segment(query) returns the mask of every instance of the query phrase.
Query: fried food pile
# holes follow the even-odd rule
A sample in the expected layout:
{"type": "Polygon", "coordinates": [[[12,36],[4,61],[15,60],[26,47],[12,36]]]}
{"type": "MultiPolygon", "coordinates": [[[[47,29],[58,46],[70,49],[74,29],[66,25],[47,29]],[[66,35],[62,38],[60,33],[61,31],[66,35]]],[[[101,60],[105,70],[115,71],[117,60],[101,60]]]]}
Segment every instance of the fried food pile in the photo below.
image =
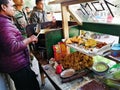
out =
{"type": "Polygon", "coordinates": [[[96,39],[89,38],[85,38],[78,36],[74,36],[74,37],[66,39],[65,43],[68,44],[70,44],[75,43],[79,45],[84,45],[82,46],[86,49],[97,47],[95,48],[101,48],[106,45],[108,44],[105,42],[101,42],[94,40],[96,39]]]}
{"type": "Polygon", "coordinates": [[[80,44],[84,43],[84,41],[82,37],[78,36],[73,36],[75,37],[69,38],[65,41],[66,44],[77,43],[80,45],[80,44]]]}
{"type": "Polygon", "coordinates": [[[60,62],[62,65],[64,69],[68,69],[71,68],[77,71],[80,70],[90,67],[93,65],[93,58],[90,56],[89,56],[77,51],[77,52],[72,53],[68,55],[64,58],[61,60],[60,61],[60,62]]]}
{"type": "Polygon", "coordinates": [[[96,40],[92,39],[86,39],[79,36],[75,36],[71,38],[68,38],[65,42],[66,44],[77,43],[79,46],[81,44],[86,46],[87,47],[92,47],[96,46],[97,42],[96,40]]]}

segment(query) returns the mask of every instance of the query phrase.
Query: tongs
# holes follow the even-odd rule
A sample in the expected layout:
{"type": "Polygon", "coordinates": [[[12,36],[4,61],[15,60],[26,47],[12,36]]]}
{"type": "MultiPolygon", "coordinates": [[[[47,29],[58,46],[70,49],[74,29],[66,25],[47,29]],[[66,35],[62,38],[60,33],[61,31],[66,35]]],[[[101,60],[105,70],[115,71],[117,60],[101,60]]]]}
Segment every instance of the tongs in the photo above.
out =
{"type": "Polygon", "coordinates": [[[114,41],[110,43],[110,48],[112,46],[115,41],[114,39],[114,41]]]}
{"type": "Polygon", "coordinates": [[[38,33],[36,37],[38,38],[39,34],[40,36],[41,30],[41,25],[39,23],[36,25],[36,29],[35,32],[38,33]]]}
{"type": "Polygon", "coordinates": [[[39,34],[40,36],[41,30],[37,35],[36,37],[38,38],[39,34]]]}

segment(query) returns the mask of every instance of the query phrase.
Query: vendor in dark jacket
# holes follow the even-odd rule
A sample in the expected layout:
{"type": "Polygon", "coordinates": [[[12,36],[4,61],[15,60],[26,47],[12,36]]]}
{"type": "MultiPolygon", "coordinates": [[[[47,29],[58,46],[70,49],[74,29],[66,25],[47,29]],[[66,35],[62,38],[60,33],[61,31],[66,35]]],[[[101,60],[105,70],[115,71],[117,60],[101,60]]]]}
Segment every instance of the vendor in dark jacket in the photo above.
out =
{"type": "Polygon", "coordinates": [[[30,65],[29,55],[27,47],[28,44],[32,42],[36,42],[39,40],[35,37],[37,36],[32,35],[31,37],[25,39],[23,38],[21,33],[12,22],[11,19],[11,18],[14,14],[14,11],[13,4],[12,0],[0,0],[0,72],[7,73],[8,73],[14,82],[15,84],[16,90],[40,90],[39,84],[36,78],[36,77],[35,73],[31,70],[30,65]]]}
{"type": "Polygon", "coordinates": [[[39,23],[40,24],[44,22],[45,22],[49,21],[47,19],[47,15],[45,11],[43,10],[44,8],[43,0],[36,0],[36,5],[33,9],[30,16],[30,23],[34,24],[39,23]]]}

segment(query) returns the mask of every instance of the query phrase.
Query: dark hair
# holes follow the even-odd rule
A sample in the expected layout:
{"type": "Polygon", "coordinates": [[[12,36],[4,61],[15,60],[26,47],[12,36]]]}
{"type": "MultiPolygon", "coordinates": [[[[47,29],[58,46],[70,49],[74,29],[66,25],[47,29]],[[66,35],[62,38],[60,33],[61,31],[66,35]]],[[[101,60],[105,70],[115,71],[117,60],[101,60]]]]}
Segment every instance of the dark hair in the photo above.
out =
{"type": "Polygon", "coordinates": [[[3,4],[6,5],[9,3],[9,0],[0,0],[0,12],[2,9],[1,5],[3,4]]]}
{"type": "Polygon", "coordinates": [[[27,5],[25,8],[29,8],[27,5]]]}
{"type": "Polygon", "coordinates": [[[36,4],[40,1],[44,1],[42,0],[36,0],[36,4]]]}

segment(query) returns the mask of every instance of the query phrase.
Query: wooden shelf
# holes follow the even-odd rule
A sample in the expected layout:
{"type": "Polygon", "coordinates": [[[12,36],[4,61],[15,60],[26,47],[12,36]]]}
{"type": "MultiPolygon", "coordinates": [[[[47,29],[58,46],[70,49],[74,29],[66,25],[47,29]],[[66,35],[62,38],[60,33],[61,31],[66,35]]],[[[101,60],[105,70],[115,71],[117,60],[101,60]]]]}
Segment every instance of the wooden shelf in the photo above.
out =
{"type": "MultiPolygon", "coordinates": [[[[85,2],[98,1],[96,0],[55,0],[51,2],[48,3],[51,4],[61,4],[61,8],[62,14],[61,12],[62,18],[62,22],[63,34],[65,39],[69,38],[69,33],[68,20],[69,22],[68,18],[69,18],[67,14],[69,11],[72,17],[73,15],[73,17],[76,21],[78,24],[82,25],[82,20],[75,17],[74,16],[76,15],[72,14],[75,12],[71,12],[68,10],[68,6],[74,4],[87,3],[85,2]]],[[[68,53],[70,53],[69,47],[66,49],[68,49],[68,53]]]]}
{"type": "Polygon", "coordinates": [[[97,1],[95,0],[56,0],[48,3],[51,4],[60,4],[68,6],[68,5],[81,3],[93,1],[97,1]]]}
{"type": "Polygon", "coordinates": [[[75,49],[76,50],[81,52],[87,55],[92,56],[100,55],[101,56],[105,56],[109,54],[109,52],[108,52],[110,49],[110,44],[105,46],[100,49],[94,49],[93,51],[87,50],[83,49],[85,48],[80,47],[75,44],[67,44],[67,46],[68,46],[75,49]]]}

